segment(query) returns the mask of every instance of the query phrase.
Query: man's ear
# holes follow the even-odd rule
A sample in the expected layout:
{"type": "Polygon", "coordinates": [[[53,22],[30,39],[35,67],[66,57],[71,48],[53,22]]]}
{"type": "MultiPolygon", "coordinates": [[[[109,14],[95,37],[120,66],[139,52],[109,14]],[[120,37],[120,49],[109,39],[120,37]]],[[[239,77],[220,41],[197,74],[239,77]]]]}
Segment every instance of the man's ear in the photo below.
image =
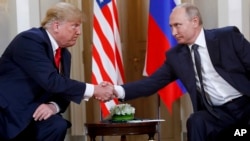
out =
{"type": "Polygon", "coordinates": [[[51,24],[51,26],[54,32],[58,32],[58,31],[60,27],[60,22],[58,21],[53,21],[51,24]]]}
{"type": "Polygon", "coordinates": [[[195,27],[199,26],[199,19],[197,16],[193,17],[192,22],[192,23],[195,27]]]}

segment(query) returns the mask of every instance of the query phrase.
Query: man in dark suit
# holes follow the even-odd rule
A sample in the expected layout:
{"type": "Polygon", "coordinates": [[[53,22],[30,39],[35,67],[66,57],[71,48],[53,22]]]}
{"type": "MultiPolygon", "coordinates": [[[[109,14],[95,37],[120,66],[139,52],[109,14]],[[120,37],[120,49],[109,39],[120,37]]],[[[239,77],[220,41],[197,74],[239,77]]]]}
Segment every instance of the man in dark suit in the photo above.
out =
{"type": "MultiPolygon", "coordinates": [[[[184,3],[174,8],[170,16],[170,26],[172,30],[172,34],[176,38],[178,45],[166,52],[166,60],[156,72],[147,78],[119,86],[115,86],[115,92],[119,99],[128,100],[144,96],[148,96],[157,92],[157,91],[175,80],[180,79],[186,88],[190,96],[192,103],[194,112],[190,116],[187,122],[188,141],[213,141],[217,139],[219,135],[224,129],[232,127],[236,125],[246,125],[250,117],[250,102],[249,98],[250,94],[250,43],[247,41],[236,27],[229,27],[207,30],[203,29],[202,24],[202,19],[198,8],[191,4],[184,3]],[[198,48],[198,52],[200,56],[201,64],[201,80],[198,76],[195,64],[195,58],[194,49],[191,48],[195,43],[198,48]],[[202,94],[206,97],[202,100],[202,94]]],[[[226,135],[229,137],[234,137],[234,132],[226,135]]]]}
{"type": "Polygon", "coordinates": [[[0,62],[0,141],[6,140],[21,141],[25,140],[40,141],[63,141],[65,137],[67,129],[72,125],[61,116],[68,106],[70,101],[72,101],[79,104],[83,98],[87,100],[93,96],[98,99],[104,101],[112,99],[113,89],[114,88],[110,87],[105,88],[100,85],[94,85],[70,79],[70,65],[71,57],[70,53],[66,48],[74,45],[81,32],[81,26],[83,19],[82,12],[76,7],[68,3],[60,2],[48,9],[46,16],[43,20],[40,28],[32,28],[17,35],[10,43],[1,57],[0,62]],[[59,63],[55,61],[54,57],[58,48],[61,48],[61,58],[59,63]]]}

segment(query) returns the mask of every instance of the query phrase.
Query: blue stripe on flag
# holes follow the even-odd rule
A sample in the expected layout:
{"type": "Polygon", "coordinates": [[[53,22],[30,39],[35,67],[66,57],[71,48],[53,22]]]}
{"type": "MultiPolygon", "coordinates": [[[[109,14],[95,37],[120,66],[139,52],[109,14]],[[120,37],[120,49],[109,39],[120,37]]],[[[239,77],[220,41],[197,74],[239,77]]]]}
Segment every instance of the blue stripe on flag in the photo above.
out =
{"type": "Polygon", "coordinates": [[[171,28],[169,28],[169,15],[171,14],[172,10],[176,5],[177,4],[173,1],[175,0],[150,0],[154,2],[151,2],[150,5],[150,13],[151,15],[154,19],[155,20],[159,27],[164,33],[166,37],[169,41],[171,43],[171,47],[177,44],[177,43],[173,36],[172,37],[171,28]]]}
{"type": "Polygon", "coordinates": [[[110,0],[96,0],[100,8],[102,9],[102,7],[103,7],[110,2],[112,1],[110,0]]]}
{"type": "MultiPolygon", "coordinates": [[[[173,37],[171,29],[169,25],[169,17],[172,11],[172,10],[176,5],[177,4],[173,1],[175,0],[150,0],[150,13],[153,18],[166,37],[166,38],[170,43],[171,44],[170,47],[173,47],[178,44],[177,43],[176,39],[173,37]]],[[[187,92],[185,88],[179,79],[177,82],[179,86],[183,93],[185,93],[187,92]]]]}

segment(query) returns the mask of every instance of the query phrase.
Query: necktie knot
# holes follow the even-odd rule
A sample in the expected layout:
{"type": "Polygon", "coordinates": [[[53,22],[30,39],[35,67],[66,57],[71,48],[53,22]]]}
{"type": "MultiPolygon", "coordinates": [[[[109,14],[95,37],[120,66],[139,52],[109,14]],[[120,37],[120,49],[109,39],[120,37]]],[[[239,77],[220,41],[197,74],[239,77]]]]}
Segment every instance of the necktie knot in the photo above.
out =
{"type": "Polygon", "coordinates": [[[192,47],[193,50],[197,50],[199,46],[197,44],[193,44],[192,47]]]}
{"type": "Polygon", "coordinates": [[[59,68],[61,57],[61,48],[60,47],[56,49],[55,58],[55,63],[57,68],[59,68]]]}

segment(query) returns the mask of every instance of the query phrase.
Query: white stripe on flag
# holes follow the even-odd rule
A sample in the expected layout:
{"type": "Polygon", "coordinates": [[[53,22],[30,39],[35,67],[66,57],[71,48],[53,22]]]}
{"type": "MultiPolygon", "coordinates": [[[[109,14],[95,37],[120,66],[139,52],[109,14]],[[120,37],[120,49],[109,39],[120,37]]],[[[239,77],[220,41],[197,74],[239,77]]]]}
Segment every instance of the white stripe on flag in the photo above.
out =
{"type": "MultiPolygon", "coordinates": [[[[114,5],[116,10],[116,0],[112,0],[103,7],[107,8],[109,8],[105,10],[107,11],[108,9],[111,15],[106,16],[112,19],[106,19],[105,15],[104,14],[100,8],[97,2],[99,0],[94,0],[94,18],[96,19],[93,28],[93,46],[96,52],[95,51],[96,54],[92,56],[92,76],[93,74],[95,78],[97,82],[97,83],[101,83],[106,78],[103,78],[107,76],[102,76],[102,74],[107,74],[108,76],[111,80],[113,84],[123,84],[124,80],[123,81],[124,74],[121,73],[123,73],[123,68],[122,53],[119,32],[118,26],[119,24],[115,22],[118,21],[117,13],[116,14],[115,16],[113,8],[114,5]],[[100,26],[101,31],[96,31],[100,29],[98,29],[94,26],[100,26]],[[102,34],[105,36],[104,39],[100,39],[102,38],[102,34]],[[100,60],[96,60],[99,58],[100,56],[100,60]],[[98,67],[102,67],[104,70],[100,68],[98,67]],[[111,20],[112,21],[107,21],[107,20],[111,20]],[[110,60],[110,59],[114,59],[115,60],[110,60]],[[112,3],[114,2],[115,4],[112,3]],[[106,44],[101,44],[104,43],[106,44]],[[108,53],[110,54],[105,54],[108,53]]],[[[103,111],[108,110],[117,103],[113,100],[104,103],[106,109],[102,109],[103,111]]],[[[103,116],[107,116],[108,115],[104,115],[109,113],[104,113],[103,115],[103,116]]]]}

